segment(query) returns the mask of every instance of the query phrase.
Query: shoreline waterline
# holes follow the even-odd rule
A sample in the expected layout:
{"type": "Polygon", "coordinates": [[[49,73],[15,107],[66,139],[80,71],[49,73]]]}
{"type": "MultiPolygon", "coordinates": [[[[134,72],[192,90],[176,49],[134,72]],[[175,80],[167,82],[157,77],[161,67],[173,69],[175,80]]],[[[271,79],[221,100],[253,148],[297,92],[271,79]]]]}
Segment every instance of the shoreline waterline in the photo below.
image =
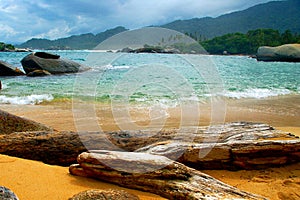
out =
{"type": "MultiPolygon", "coordinates": [[[[61,100],[47,102],[37,105],[20,105],[2,104],[1,109],[23,117],[31,119],[47,125],[59,130],[66,130],[77,131],[76,126],[77,117],[82,118],[80,112],[87,108],[93,108],[91,115],[86,117],[96,116],[99,124],[99,130],[106,131],[110,131],[119,130],[118,119],[115,112],[122,112],[128,115],[124,118],[124,123],[129,122],[137,124],[136,128],[147,129],[159,127],[169,129],[181,127],[182,113],[185,108],[179,105],[169,107],[165,106],[161,107],[154,105],[139,103],[126,104],[118,107],[110,102],[74,101],[71,99],[59,99],[61,100]],[[76,116],[74,113],[74,109],[80,110],[76,116]]],[[[275,127],[295,127],[296,132],[300,126],[300,114],[299,109],[300,95],[285,95],[283,96],[273,97],[262,99],[234,99],[226,98],[223,105],[226,107],[225,113],[219,113],[225,117],[224,122],[247,121],[265,123],[275,127]]],[[[205,102],[199,102],[198,112],[199,116],[198,121],[198,126],[205,126],[210,125],[212,114],[212,104],[209,100],[205,102]]],[[[191,112],[186,115],[188,121],[188,115],[194,113],[191,112]]],[[[191,120],[196,119],[191,116],[191,120]]],[[[219,110],[217,108],[215,112],[219,110]]]]}

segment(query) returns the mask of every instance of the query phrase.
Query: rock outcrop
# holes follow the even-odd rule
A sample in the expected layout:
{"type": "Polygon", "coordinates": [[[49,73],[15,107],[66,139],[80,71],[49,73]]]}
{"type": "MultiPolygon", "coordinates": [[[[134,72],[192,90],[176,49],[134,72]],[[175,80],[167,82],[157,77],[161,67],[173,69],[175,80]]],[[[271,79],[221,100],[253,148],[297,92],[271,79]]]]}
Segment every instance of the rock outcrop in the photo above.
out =
{"type": "Polygon", "coordinates": [[[44,52],[34,52],[24,57],[21,61],[24,71],[28,74],[36,70],[44,70],[52,74],[73,73],[75,73],[86,70],[88,69],[84,66],[80,64],[70,60],[64,58],[60,58],[60,56],[44,52]]]}
{"type": "Polygon", "coordinates": [[[16,76],[25,75],[22,71],[18,69],[18,68],[11,65],[10,64],[3,61],[0,61],[0,76],[16,76]]]}
{"type": "Polygon", "coordinates": [[[133,194],[127,192],[123,190],[88,190],[79,193],[68,199],[71,200],[139,200],[139,197],[133,194]]]}
{"type": "Polygon", "coordinates": [[[258,61],[273,61],[292,62],[300,62],[300,44],[288,44],[284,45],[275,47],[266,47],[268,46],[259,47],[258,51],[257,52],[257,57],[256,57],[258,61]]]}
{"type": "Polygon", "coordinates": [[[128,53],[154,53],[171,54],[181,54],[180,50],[179,50],[175,48],[167,47],[151,46],[147,46],[145,47],[134,49],[132,49],[128,47],[122,49],[117,52],[128,53]]]}
{"type": "Polygon", "coordinates": [[[143,153],[127,152],[105,151],[94,151],[90,153],[83,153],[78,156],[78,164],[70,166],[69,170],[71,174],[75,175],[91,177],[116,184],[126,187],[154,193],[166,198],[182,200],[189,199],[265,199],[265,198],[246,192],[240,190],[219,181],[214,178],[182,164],[171,160],[163,156],[159,156],[143,153]]]}
{"type": "Polygon", "coordinates": [[[0,136],[3,135],[5,135],[16,132],[29,131],[43,131],[52,132],[53,129],[44,125],[31,120],[26,119],[21,117],[16,116],[7,112],[0,110],[0,136]]]}
{"type": "Polygon", "coordinates": [[[299,162],[300,158],[300,140],[291,134],[276,130],[269,126],[264,124],[240,122],[208,127],[200,127],[196,133],[187,131],[179,133],[174,130],[166,130],[154,134],[150,131],[120,131],[103,133],[95,132],[84,132],[86,133],[47,131],[18,132],[2,135],[0,135],[0,153],[13,156],[42,161],[46,163],[67,166],[76,161],[76,157],[81,153],[88,150],[106,150],[151,153],[151,154],[162,155],[198,169],[228,169],[232,170],[241,169],[254,169],[299,162]]]}

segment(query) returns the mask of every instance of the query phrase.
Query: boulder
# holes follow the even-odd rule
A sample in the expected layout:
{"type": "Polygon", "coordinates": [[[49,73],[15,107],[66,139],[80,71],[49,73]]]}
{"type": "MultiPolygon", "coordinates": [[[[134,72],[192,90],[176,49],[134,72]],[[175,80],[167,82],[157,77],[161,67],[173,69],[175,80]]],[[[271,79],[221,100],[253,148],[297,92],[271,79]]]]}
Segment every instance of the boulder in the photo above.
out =
{"type": "Polygon", "coordinates": [[[22,71],[18,69],[18,68],[11,65],[10,64],[3,61],[0,61],[0,76],[16,76],[25,75],[22,71]]]}
{"type": "Polygon", "coordinates": [[[44,70],[52,74],[73,73],[75,73],[86,70],[88,69],[84,66],[80,64],[70,60],[64,58],[60,58],[60,56],[44,52],[34,52],[24,57],[21,61],[23,68],[27,75],[28,74],[36,70],[44,70]]]}
{"type": "Polygon", "coordinates": [[[49,127],[31,120],[26,119],[21,117],[16,116],[7,112],[0,110],[0,135],[5,135],[10,134],[15,132],[30,131],[43,131],[52,132],[53,129],[49,127]]]}
{"type": "Polygon", "coordinates": [[[35,70],[31,72],[27,74],[28,75],[26,76],[33,77],[48,76],[52,74],[45,70],[35,70]]]}
{"type": "Polygon", "coordinates": [[[259,48],[257,52],[257,56],[256,57],[258,61],[272,61],[291,62],[300,62],[300,44],[288,44],[284,45],[275,47],[270,47],[266,46],[260,47],[259,48]]]}
{"type": "Polygon", "coordinates": [[[114,190],[110,189],[112,190],[89,190],[81,192],[77,194],[70,198],[68,199],[71,200],[139,200],[139,197],[133,194],[127,192],[123,190],[114,190]]]}
{"type": "Polygon", "coordinates": [[[15,193],[6,187],[2,186],[0,186],[0,200],[19,200],[19,199],[15,193]]]}
{"type": "Polygon", "coordinates": [[[74,175],[85,176],[95,178],[103,181],[110,182],[125,187],[151,192],[159,195],[168,199],[175,199],[182,200],[189,199],[193,200],[200,199],[257,199],[266,199],[263,197],[246,192],[245,192],[221,182],[208,175],[162,156],[153,155],[145,153],[108,151],[92,151],[89,153],[83,153],[78,156],[78,164],[72,165],[69,168],[70,173],[74,175]]]}

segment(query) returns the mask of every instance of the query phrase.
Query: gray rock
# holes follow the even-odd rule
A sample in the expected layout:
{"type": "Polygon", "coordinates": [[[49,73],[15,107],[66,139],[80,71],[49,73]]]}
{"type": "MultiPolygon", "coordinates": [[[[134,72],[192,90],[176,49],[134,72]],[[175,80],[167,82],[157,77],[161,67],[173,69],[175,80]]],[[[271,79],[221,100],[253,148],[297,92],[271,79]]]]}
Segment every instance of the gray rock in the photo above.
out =
{"type": "Polygon", "coordinates": [[[30,131],[46,131],[51,132],[54,130],[53,129],[49,127],[31,120],[26,119],[18,116],[16,116],[7,112],[0,110],[0,135],[8,135],[15,132],[30,131]]]}
{"type": "Polygon", "coordinates": [[[131,194],[123,190],[88,190],[79,193],[68,199],[71,200],[139,200],[139,197],[133,194],[131,194]]]}
{"type": "Polygon", "coordinates": [[[291,62],[300,62],[300,44],[288,44],[284,45],[275,47],[270,47],[266,46],[260,47],[259,48],[257,52],[257,60],[260,61],[272,61],[291,62]]]}
{"type": "Polygon", "coordinates": [[[43,70],[47,71],[52,74],[72,73],[76,73],[78,72],[87,70],[88,68],[80,64],[70,60],[62,58],[61,59],[59,55],[56,55],[44,52],[34,52],[24,57],[21,61],[23,68],[27,75],[28,74],[36,70],[43,70]]]}
{"type": "Polygon", "coordinates": [[[0,200],[19,200],[19,199],[16,194],[9,189],[3,186],[0,186],[0,200]]]}
{"type": "Polygon", "coordinates": [[[10,64],[3,61],[0,61],[0,76],[16,76],[25,75],[22,71],[18,69],[18,68],[11,65],[10,64]]]}

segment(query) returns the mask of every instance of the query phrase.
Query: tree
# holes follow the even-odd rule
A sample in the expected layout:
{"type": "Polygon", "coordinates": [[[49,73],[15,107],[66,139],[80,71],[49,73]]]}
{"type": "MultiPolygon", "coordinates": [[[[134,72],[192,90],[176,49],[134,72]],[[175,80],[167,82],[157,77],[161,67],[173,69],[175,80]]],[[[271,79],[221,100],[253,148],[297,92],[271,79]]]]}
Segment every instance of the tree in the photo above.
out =
{"type": "Polygon", "coordinates": [[[0,42],[0,51],[4,51],[8,49],[9,50],[13,50],[16,48],[11,44],[6,44],[2,42],[0,42]]]}
{"type": "Polygon", "coordinates": [[[246,34],[240,33],[234,33],[228,34],[218,37],[212,38],[214,39],[204,41],[200,41],[200,43],[209,53],[214,54],[223,54],[224,51],[226,51],[230,54],[256,54],[257,50],[260,46],[278,46],[283,44],[300,42],[300,35],[294,34],[289,30],[285,31],[284,33],[280,34],[278,30],[268,29],[258,29],[254,30],[249,30],[246,34]]]}
{"type": "Polygon", "coordinates": [[[293,36],[291,31],[290,30],[286,30],[283,34],[282,32],[281,38],[281,42],[284,44],[295,43],[297,40],[295,36],[293,36]]]}

